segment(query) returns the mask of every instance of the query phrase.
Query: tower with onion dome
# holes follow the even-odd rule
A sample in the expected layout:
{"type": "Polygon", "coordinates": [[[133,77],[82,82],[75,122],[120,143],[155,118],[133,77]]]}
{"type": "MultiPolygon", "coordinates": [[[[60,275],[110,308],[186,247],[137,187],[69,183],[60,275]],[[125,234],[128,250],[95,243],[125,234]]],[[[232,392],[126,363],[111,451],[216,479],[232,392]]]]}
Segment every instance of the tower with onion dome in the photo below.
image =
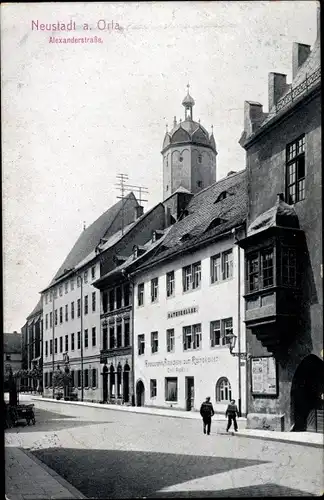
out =
{"type": "Polygon", "coordinates": [[[189,83],[188,86],[188,91],[182,103],[185,109],[184,120],[180,119],[178,123],[175,116],[171,132],[167,128],[163,143],[162,155],[163,157],[163,199],[166,199],[178,189],[183,188],[194,194],[216,182],[216,158],[217,154],[216,145],[212,130],[210,134],[207,131],[201,124],[193,120],[193,109],[195,102],[189,93],[189,83]]]}

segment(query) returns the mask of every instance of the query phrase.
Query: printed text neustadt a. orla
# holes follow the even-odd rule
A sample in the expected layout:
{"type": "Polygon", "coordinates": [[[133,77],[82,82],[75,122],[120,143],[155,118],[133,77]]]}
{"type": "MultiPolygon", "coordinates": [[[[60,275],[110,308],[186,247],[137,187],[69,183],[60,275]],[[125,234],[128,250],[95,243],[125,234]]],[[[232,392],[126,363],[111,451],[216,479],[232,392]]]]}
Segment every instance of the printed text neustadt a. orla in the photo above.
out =
{"type": "Polygon", "coordinates": [[[101,31],[110,31],[115,30],[117,31],[122,29],[118,22],[111,21],[109,22],[103,19],[99,19],[93,29],[90,23],[82,23],[78,26],[75,21],[64,22],[58,21],[55,23],[44,23],[37,20],[32,20],[31,25],[32,31],[69,31],[67,32],[80,30],[86,31],[94,29],[101,31]]]}

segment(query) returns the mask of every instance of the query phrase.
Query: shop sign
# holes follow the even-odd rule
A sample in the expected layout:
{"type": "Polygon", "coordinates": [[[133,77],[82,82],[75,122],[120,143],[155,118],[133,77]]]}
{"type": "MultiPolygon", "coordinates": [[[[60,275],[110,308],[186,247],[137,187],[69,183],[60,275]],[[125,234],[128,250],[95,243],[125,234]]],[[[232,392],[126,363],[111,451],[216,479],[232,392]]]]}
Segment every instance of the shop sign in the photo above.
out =
{"type": "Polygon", "coordinates": [[[189,314],[197,313],[198,311],[198,306],[193,306],[179,310],[170,312],[167,313],[167,319],[183,316],[189,314]]]}
{"type": "Polygon", "coordinates": [[[266,395],[277,396],[277,370],[275,358],[271,357],[259,357],[257,358],[252,358],[251,361],[252,390],[252,395],[266,395]]]}
{"type": "MultiPolygon", "coordinates": [[[[169,359],[165,358],[159,361],[151,361],[145,360],[145,368],[157,367],[168,368],[168,369],[173,368],[178,368],[190,366],[204,365],[206,364],[215,363],[219,360],[218,356],[192,356],[191,358],[183,359],[169,359]]],[[[175,370],[178,371],[180,370],[175,370]]]]}

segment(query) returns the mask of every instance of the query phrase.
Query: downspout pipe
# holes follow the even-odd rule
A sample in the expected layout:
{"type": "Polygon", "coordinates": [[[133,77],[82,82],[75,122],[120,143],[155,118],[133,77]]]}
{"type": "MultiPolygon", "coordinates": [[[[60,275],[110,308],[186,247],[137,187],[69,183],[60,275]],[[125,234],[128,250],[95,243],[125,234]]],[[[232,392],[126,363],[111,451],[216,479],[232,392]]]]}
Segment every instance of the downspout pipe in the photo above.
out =
{"type": "Polygon", "coordinates": [[[53,400],[55,397],[54,378],[55,365],[54,356],[55,331],[55,295],[53,290],[53,298],[52,317],[52,384],[53,396],[53,400]]]}

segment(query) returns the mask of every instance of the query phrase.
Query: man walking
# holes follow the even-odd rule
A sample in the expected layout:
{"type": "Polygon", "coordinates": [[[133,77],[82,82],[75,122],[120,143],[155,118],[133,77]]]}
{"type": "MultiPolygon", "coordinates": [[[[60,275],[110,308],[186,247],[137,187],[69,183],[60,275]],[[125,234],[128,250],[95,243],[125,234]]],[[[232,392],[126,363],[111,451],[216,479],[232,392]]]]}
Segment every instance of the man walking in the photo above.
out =
{"type": "Polygon", "coordinates": [[[210,435],[211,425],[211,419],[214,414],[214,410],[211,402],[210,401],[210,397],[207,397],[205,402],[203,402],[200,409],[200,413],[203,419],[203,431],[205,435],[206,433],[206,427],[207,429],[207,435],[210,435]]]}
{"type": "Polygon", "coordinates": [[[226,431],[228,432],[231,426],[233,420],[234,426],[234,430],[237,431],[238,431],[238,427],[236,419],[236,415],[239,416],[239,412],[236,404],[234,399],[232,399],[226,410],[225,416],[227,416],[228,420],[227,428],[226,431]]]}

